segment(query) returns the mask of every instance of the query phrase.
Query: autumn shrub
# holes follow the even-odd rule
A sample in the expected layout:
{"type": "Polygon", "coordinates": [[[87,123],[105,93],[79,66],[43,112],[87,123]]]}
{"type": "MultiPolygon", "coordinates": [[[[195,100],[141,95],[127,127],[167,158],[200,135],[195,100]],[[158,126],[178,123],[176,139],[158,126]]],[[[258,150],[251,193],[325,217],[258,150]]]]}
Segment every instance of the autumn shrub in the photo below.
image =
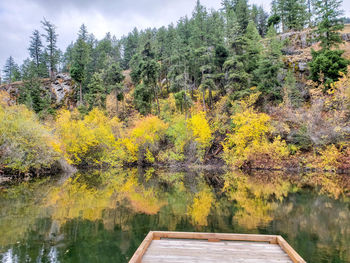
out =
{"type": "Polygon", "coordinates": [[[274,110],[274,116],[278,116],[281,121],[288,123],[291,129],[287,139],[289,143],[296,144],[302,151],[308,151],[315,147],[324,147],[331,144],[338,145],[346,141],[350,134],[348,126],[350,118],[350,94],[349,90],[350,84],[348,75],[340,74],[341,78],[337,81],[329,85],[326,94],[322,85],[315,87],[309,91],[310,95],[310,102],[301,107],[293,109],[292,108],[280,107],[274,110]]]}
{"type": "Polygon", "coordinates": [[[210,126],[207,120],[204,112],[200,111],[200,112],[193,114],[191,118],[187,121],[187,126],[188,128],[191,132],[194,139],[197,144],[198,153],[201,158],[204,156],[205,150],[206,148],[210,146],[210,143],[212,139],[212,131],[210,126]]]}
{"type": "Polygon", "coordinates": [[[4,104],[0,104],[0,166],[15,171],[23,173],[32,172],[38,172],[42,169],[47,169],[52,168],[54,164],[61,156],[59,149],[59,143],[55,137],[48,128],[41,124],[34,113],[28,109],[23,105],[5,106],[4,104]]]}
{"type": "Polygon", "coordinates": [[[162,152],[160,156],[163,162],[172,161],[183,161],[185,157],[184,153],[186,144],[191,140],[191,133],[187,127],[186,118],[182,115],[174,115],[172,122],[166,132],[166,135],[170,144],[171,148],[166,150],[162,152]]]}
{"type": "Polygon", "coordinates": [[[132,129],[122,138],[117,141],[116,150],[116,155],[120,160],[121,162],[130,163],[137,162],[135,161],[143,162],[143,160],[152,163],[155,161],[155,156],[159,150],[160,143],[165,137],[166,131],[168,127],[166,123],[155,116],[151,116],[151,115],[140,119],[136,121],[132,129]]]}
{"type": "Polygon", "coordinates": [[[336,170],[339,165],[339,159],[341,155],[341,152],[332,144],[333,145],[329,145],[324,149],[320,151],[321,156],[320,157],[321,161],[320,164],[322,169],[327,170],[336,170]]]}
{"type": "Polygon", "coordinates": [[[232,132],[228,134],[226,139],[223,144],[225,161],[230,165],[241,167],[248,164],[253,166],[266,167],[280,163],[281,159],[288,156],[289,152],[286,143],[278,136],[274,137],[271,143],[269,136],[273,130],[270,116],[264,113],[258,113],[252,106],[259,94],[259,93],[251,95],[247,100],[241,102],[241,108],[232,118],[233,125],[232,132]]]}
{"type": "Polygon", "coordinates": [[[119,124],[119,120],[116,118],[109,119],[103,112],[96,108],[87,114],[84,118],[80,118],[80,115],[77,110],[72,112],[65,110],[61,110],[56,121],[56,132],[62,142],[62,150],[68,160],[72,163],[77,165],[82,164],[99,164],[112,161],[109,154],[115,147],[116,143],[116,137],[112,130],[116,130],[119,124]]]}

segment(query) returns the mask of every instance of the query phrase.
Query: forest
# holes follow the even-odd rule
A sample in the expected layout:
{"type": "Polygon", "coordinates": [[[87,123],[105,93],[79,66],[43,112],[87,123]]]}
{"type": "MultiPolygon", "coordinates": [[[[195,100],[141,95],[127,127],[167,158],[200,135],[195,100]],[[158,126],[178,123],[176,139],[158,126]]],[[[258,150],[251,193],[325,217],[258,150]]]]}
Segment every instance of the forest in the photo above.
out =
{"type": "Polygon", "coordinates": [[[341,9],[342,0],[272,0],[270,14],[262,6],[250,5],[247,0],[223,0],[219,10],[209,10],[197,0],[191,17],[181,17],[176,24],[142,30],[136,29],[119,39],[109,33],[100,41],[82,24],[75,40],[62,52],[57,46],[57,27],[47,19],[42,19],[42,28],[34,30],[28,44],[29,57],[19,66],[11,56],[7,59],[0,88],[0,174],[45,174],[54,173],[68,165],[80,168],[90,167],[155,166],[225,166],[236,169],[280,169],[301,170],[305,169],[344,172],[350,169],[350,88],[348,68],[350,64],[350,29],[341,9]],[[50,86],[62,83],[62,74],[69,77],[71,90],[65,94],[58,104],[54,98],[58,96],[50,86]]]}

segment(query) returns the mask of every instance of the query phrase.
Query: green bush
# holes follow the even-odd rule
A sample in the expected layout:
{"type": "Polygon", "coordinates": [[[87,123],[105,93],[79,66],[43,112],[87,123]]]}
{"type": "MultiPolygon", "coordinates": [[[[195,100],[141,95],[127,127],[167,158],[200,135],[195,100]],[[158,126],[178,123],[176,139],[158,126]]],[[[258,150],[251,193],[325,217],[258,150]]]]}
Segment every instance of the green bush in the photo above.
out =
{"type": "Polygon", "coordinates": [[[331,50],[325,49],[327,50],[323,50],[317,51],[313,50],[311,51],[312,55],[312,60],[309,64],[310,68],[310,74],[311,72],[310,78],[314,81],[319,83],[323,82],[325,84],[325,88],[328,89],[330,86],[330,84],[338,80],[340,76],[340,72],[347,73],[347,67],[350,61],[342,57],[344,51],[340,50],[331,50]]]}

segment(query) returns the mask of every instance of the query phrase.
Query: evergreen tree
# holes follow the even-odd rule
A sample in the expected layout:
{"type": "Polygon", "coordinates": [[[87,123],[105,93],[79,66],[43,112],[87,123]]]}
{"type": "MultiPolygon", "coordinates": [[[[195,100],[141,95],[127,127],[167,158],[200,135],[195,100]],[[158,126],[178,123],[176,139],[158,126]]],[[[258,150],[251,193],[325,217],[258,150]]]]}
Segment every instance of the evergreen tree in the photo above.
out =
{"type": "Polygon", "coordinates": [[[196,50],[195,51],[195,55],[198,59],[198,60],[200,67],[199,67],[201,74],[200,86],[202,91],[202,98],[204,110],[206,110],[206,105],[205,98],[206,90],[210,91],[209,92],[209,108],[211,108],[213,98],[212,97],[212,91],[215,87],[214,80],[213,82],[214,61],[213,52],[212,48],[207,48],[203,47],[196,50]]]}
{"type": "Polygon", "coordinates": [[[118,63],[112,63],[108,68],[105,74],[105,83],[108,87],[109,90],[114,92],[116,97],[116,109],[118,113],[118,102],[122,100],[124,98],[123,95],[123,91],[124,87],[123,82],[125,78],[125,77],[122,73],[122,69],[118,63]]]}
{"type": "Polygon", "coordinates": [[[344,28],[344,22],[341,16],[343,13],[340,9],[341,4],[343,0],[315,0],[315,10],[316,20],[317,26],[315,30],[316,36],[316,40],[320,40],[322,49],[329,49],[333,46],[337,46],[340,43],[342,43],[342,39],[339,32],[341,30],[344,28]]]}
{"type": "Polygon", "coordinates": [[[283,91],[284,93],[284,97],[283,99],[285,104],[289,106],[295,107],[299,107],[303,101],[303,98],[300,90],[298,89],[295,77],[294,78],[294,73],[290,70],[288,70],[287,74],[284,81],[283,91]]]}
{"type": "Polygon", "coordinates": [[[315,29],[316,39],[319,40],[322,48],[320,51],[311,50],[312,56],[312,60],[309,64],[311,73],[310,78],[314,81],[325,84],[325,88],[328,89],[331,83],[339,79],[340,75],[340,72],[347,73],[347,65],[350,64],[350,61],[342,57],[343,51],[331,49],[332,47],[336,47],[343,42],[339,31],[344,28],[344,22],[341,17],[342,11],[340,10],[341,0],[315,0],[315,9],[317,28],[315,29]]]}
{"type": "Polygon", "coordinates": [[[139,37],[139,33],[137,29],[135,27],[132,32],[128,34],[128,36],[122,40],[124,49],[123,52],[124,53],[123,58],[123,67],[124,69],[128,69],[129,67],[129,63],[132,58],[136,53],[138,47],[139,37]]]}
{"type": "Polygon", "coordinates": [[[214,61],[214,63],[216,67],[214,78],[217,86],[218,86],[222,94],[225,94],[224,83],[225,85],[225,76],[223,68],[224,64],[226,61],[229,55],[229,53],[227,49],[222,45],[220,45],[215,48],[214,61]]]}
{"type": "Polygon", "coordinates": [[[30,45],[28,49],[30,54],[30,57],[33,61],[35,65],[38,77],[47,77],[48,73],[48,72],[47,68],[45,64],[45,60],[43,46],[41,39],[40,34],[38,30],[35,30],[32,35],[31,38],[30,45]]]}
{"type": "Polygon", "coordinates": [[[94,107],[105,108],[106,106],[106,100],[107,90],[103,82],[102,75],[103,74],[99,73],[95,72],[92,77],[90,82],[88,86],[90,92],[86,95],[86,99],[89,105],[90,110],[94,107]]]}
{"type": "Polygon", "coordinates": [[[83,84],[86,78],[87,72],[87,65],[89,61],[89,49],[87,44],[84,39],[86,39],[86,26],[82,25],[79,33],[77,42],[74,45],[72,49],[72,64],[70,69],[70,73],[73,79],[79,83],[79,104],[82,105],[83,103],[83,84]]]}
{"type": "Polygon", "coordinates": [[[237,20],[240,26],[240,31],[241,33],[245,33],[249,22],[249,10],[248,1],[246,0],[236,0],[234,10],[237,16],[237,20]]]}
{"type": "Polygon", "coordinates": [[[15,62],[12,56],[10,56],[6,61],[3,71],[4,73],[4,81],[8,83],[9,83],[20,80],[21,76],[20,71],[18,66],[15,62]]]}
{"type": "Polygon", "coordinates": [[[265,11],[261,5],[258,9],[257,26],[257,28],[259,32],[260,36],[264,37],[266,34],[268,26],[268,18],[269,16],[265,11]]]}
{"type": "Polygon", "coordinates": [[[57,46],[57,39],[58,35],[56,32],[56,27],[51,23],[44,18],[43,22],[42,20],[41,22],[44,29],[46,33],[42,36],[44,36],[47,43],[46,48],[47,58],[47,62],[49,66],[50,76],[51,79],[53,79],[55,74],[56,69],[57,71],[57,66],[59,59],[59,54],[57,46]]]}
{"type": "Polygon", "coordinates": [[[271,5],[271,15],[268,19],[268,27],[269,29],[272,25],[276,30],[276,32],[279,28],[279,26],[281,22],[281,17],[280,13],[278,0],[272,0],[271,5]]]}
{"type": "Polygon", "coordinates": [[[276,30],[272,27],[270,27],[266,36],[268,43],[267,41],[266,49],[259,64],[256,72],[258,80],[258,88],[261,92],[265,99],[270,100],[281,100],[282,98],[280,82],[278,80],[278,76],[283,64],[281,59],[282,55],[281,48],[282,50],[282,43],[277,37],[276,30]]]}
{"type": "Polygon", "coordinates": [[[308,20],[307,4],[306,4],[305,0],[272,0],[272,15],[270,19],[270,25],[279,23],[281,21],[282,31],[291,30],[299,30],[303,29],[306,24],[308,20]]]}
{"type": "Polygon", "coordinates": [[[88,40],[88,35],[87,26],[86,28],[85,24],[82,24],[80,27],[78,34],[78,38],[84,40],[82,41],[87,42],[88,40]]]}
{"type": "Polygon", "coordinates": [[[152,104],[153,94],[151,88],[146,86],[142,83],[137,85],[136,85],[133,96],[134,97],[134,101],[135,107],[141,114],[146,115],[150,113],[151,111],[151,102],[152,104]]]}
{"type": "Polygon", "coordinates": [[[312,60],[309,64],[310,68],[310,78],[314,81],[319,83],[324,83],[327,90],[330,86],[330,84],[338,80],[340,76],[340,72],[345,73],[347,72],[347,67],[350,63],[350,61],[342,57],[344,51],[339,50],[322,49],[324,50],[317,51],[311,50],[312,60]]]}
{"type": "Polygon", "coordinates": [[[144,47],[143,51],[142,52],[141,72],[141,76],[144,86],[149,89],[153,91],[153,97],[156,101],[158,114],[160,114],[159,98],[159,94],[157,82],[158,79],[159,67],[155,59],[154,58],[154,54],[151,48],[151,46],[150,42],[147,42],[144,47]]]}
{"type": "Polygon", "coordinates": [[[240,30],[240,26],[238,22],[236,14],[232,6],[227,3],[226,2],[224,9],[225,14],[226,38],[226,43],[229,48],[232,48],[232,44],[236,42],[240,36],[241,35],[240,30]]]}
{"type": "Polygon", "coordinates": [[[47,113],[52,114],[53,110],[51,107],[51,96],[50,91],[42,87],[42,84],[38,75],[36,62],[28,59],[23,62],[22,68],[22,73],[23,85],[20,86],[19,90],[19,94],[18,103],[24,104],[28,107],[32,109],[37,113],[44,117],[47,113]]]}
{"type": "Polygon", "coordinates": [[[195,8],[192,14],[192,22],[191,35],[190,42],[193,48],[196,49],[201,47],[207,43],[207,20],[208,14],[206,8],[202,5],[201,4],[199,0],[197,0],[195,8]]]}
{"type": "Polygon", "coordinates": [[[306,24],[308,20],[307,6],[305,0],[284,0],[284,6],[281,8],[285,9],[283,13],[285,18],[284,23],[285,29],[290,30],[299,30],[303,29],[306,24]]]}
{"type": "Polygon", "coordinates": [[[245,48],[244,46],[245,51],[242,56],[242,60],[245,64],[245,71],[252,76],[250,76],[249,88],[250,87],[258,84],[253,80],[256,80],[255,71],[256,71],[256,67],[260,62],[262,54],[263,46],[261,42],[261,38],[258,31],[255,26],[253,22],[250,22],[247,27],[246,33],[244,37],[245,41],[245,48]]]}

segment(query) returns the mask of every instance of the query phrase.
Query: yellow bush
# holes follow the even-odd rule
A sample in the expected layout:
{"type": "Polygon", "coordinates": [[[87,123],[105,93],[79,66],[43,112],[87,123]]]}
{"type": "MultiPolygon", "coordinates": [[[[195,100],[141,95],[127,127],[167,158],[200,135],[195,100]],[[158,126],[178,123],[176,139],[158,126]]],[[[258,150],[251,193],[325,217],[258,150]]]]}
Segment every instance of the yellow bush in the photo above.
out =
{"type": "Polygon", "coordinates": [[[129,133],[124,138],[117,140],[116,153],[121,162],[125,162],[130,163],[137,161],[140,148],[144,146],[146,151],[146,156],[147,161],[151,162],[155,161],[154,157],[151,151],[148,147],[153,146],[157,143],[164,138],[168,125],[157,117],[155,116],[148,116],[137,121],[134,126],[129,133]]]}
{"type": "Polygon", "coordinates": [[[192,133],[195,140],[199,145],[199,148],[201,152],[203,152],[205,148],[209,146],[212,139],[212,132],[209,124],[207,120],[206,121],[205,113],[201,111],[197,113],[192,115],[192,117],[188,120],[187,125],[189,129],[192,133]]]}
{"type": "Polygon", "coordinates": [[[166,130],[168,127],[168,125],[157,117],[158,116],[148,116],[136,122],[135,126],[132,130],[130,134],[130,138],[134,140],[138,144],[142,144],[147,142],[149,143],[153,143],[160,140],[160,139],[164,137],[166,130]]]}
{"type": "Polygon", "coordinates": [[[336,170],[339,165],[340,164],[338,160],[340,158],[341,154],[341,152],[337,149],[335,145],[331,144],[333,145],[328,145],[324,150],[320,151],[321,155],[321,161],[320,165],[322,169],[329,170],[336,170]]]}
{"type": "Polygon", "coordinates": [[[22,172],[27,172],[33,169],[39,170],[45,168],[50,168],[55,161],[62,157],[58,150],[59,144],[57,140],[47,127],[41,124],[36,117],[35,113],[29,110],[24,105],[6,106],[4,104],[0,104],[0,167],[3,166],[12,170],[22,172]]]}
{"type": "Polygon", "coordinates": [[[60,111],[56,123],[56,131],[63,144],[63,151],[67,159],[74,164],[79,164],[83,161],[87,163],[101,163],[109,159],[108,156],[108,152],[114,149],[116,143],[112,128],[116,126],[116,119],[108,119],[98,108],[94,109],[87,115],[82,120],[76,117],[79,113],[65,110],[60,111]]]}
{"type": "Polygon", "coordinates": [[[268,139],[268,134],[273,131],[273,128],[270,121],[270,117],[266,114],[257,112],[250,106],[256,95],[256,93],[246,100],[241,102],[241,110],[233,116],[232,121],[234,126],[232,133],[228,134],[226,140],[223,145],[224,149],[224,158],[228,164],[240,167],[244,165],[246,162],[253,161],[263,161],[258,159],[264,157],[278,161],[282,158],[288,156],[289,152],[286,144],[280,137],[276,137],[272,144],[268,139]]]}

